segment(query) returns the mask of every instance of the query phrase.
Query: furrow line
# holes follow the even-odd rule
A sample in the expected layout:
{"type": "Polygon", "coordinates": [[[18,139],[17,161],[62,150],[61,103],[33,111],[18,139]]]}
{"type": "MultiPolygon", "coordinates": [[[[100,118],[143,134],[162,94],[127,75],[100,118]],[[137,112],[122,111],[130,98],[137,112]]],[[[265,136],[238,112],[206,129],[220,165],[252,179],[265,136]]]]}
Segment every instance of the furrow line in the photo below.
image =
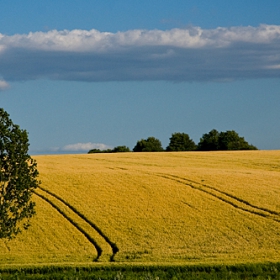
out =
{"type": "Polygon", "coordinates": [[[110,257],[110,261],[114,261],[115,256],[119,251],[119,249],[115,243],[111,241],[109,237],[105,235],[103,231],[94,223],[88,219],[85,215],[80,212],[74,207],[62,198],[54,193],[40,186],[40,187],[38,188],[47,193],[60,201],[70,209],[77,215],[92,227],[110,246],[112,251],[112,255],[110,257]]]}
{"type": "Polygon", "coordinates": [[[94,260],[94,261],[98,261],[98,260],[102,254],[102,250],[101,248],[93,238],[81,227],[61,209],[54,203],[49,199],[43,195],[38,193],[39,192],[35,191],[33,192],[39,197],[44,200],[48,203],[55,209],[67,220],[79,231],[85,236],[88,240],[95,248],[97,252],[97,256],[94,260]]]}
{"type": "Polygon", "coordinates": [[[280,220],[275,217],[275,215],[279,217],[279,213],[271,210],[255,206],[248,202],[244,200],[238,198],[232,195],[226,193],[217,189],[197,182],[187,179],[178,177],[178,176],[163,174],[158,174],[158,176],[171,180],[173,180],[177,182],[188,186],[196,190],[197,190],[201,191],[218,199],[240,210],[256,215],[274,220],[276,222],[280,222],[280,220]],[[224,196],[228,197],[236,201],[231,201],[224,197],[222,196],[224,196]],[[247,209],[243,206],[238,204],[243,204],[247,206],[249,207],[247,209]],[[210,191],[204,188],[207,188],[211,190],[217,192],[215,193],[210,191]],[[196,184],[197,186],[193,185],[196,184]],[[249,209],[252,208],[254,209],[249,209]]]}
{"type": "Polygon", "coordinates": [[[254,205],[247,201],[237,197],[233,195],[220,190],[214,187],[206,185],[207,184],[201,184],[201,183],[190,180],[189,179],[181,178],[182,179],[188,181],[188,182],[197,184],[215,191],[219,193],[229,197],[236,200],[253,208],[259,210],[266,212],[267,212],[270,214],[279,216],[280,214],[279,212],[275,211],[265,208],[254,205]]]}

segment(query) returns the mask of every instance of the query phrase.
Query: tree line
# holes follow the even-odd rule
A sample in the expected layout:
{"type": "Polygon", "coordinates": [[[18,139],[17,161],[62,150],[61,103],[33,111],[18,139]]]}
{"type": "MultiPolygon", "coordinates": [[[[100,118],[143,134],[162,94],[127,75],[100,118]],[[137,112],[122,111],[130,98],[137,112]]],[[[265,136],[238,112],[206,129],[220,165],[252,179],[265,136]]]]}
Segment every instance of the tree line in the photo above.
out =
{"type": "MultiPolygon", "coordinates": [[[[233,130],[222,132],[217,131],[216,129],[212,129],[209,133],[203,134],[198,144],[197,144],[190,138],[188,134],[179,132],[173,133],[170,139],[169,145],[164,149],[160,140],[154,137],[149,137],[146,139],[142,139],[137,142],[133,149],[133,152],[146,152],[177,151],[208,151],[231,150],[257,150],[257,147],[248,143],[243,137],[239,136],[239,134],[233,130]]],[[[128,152],[132,151],[126,146],[118,146],[112,149],[103,150],[97,149],[92,149],[87,153],[107,153],[128,152]]]]}

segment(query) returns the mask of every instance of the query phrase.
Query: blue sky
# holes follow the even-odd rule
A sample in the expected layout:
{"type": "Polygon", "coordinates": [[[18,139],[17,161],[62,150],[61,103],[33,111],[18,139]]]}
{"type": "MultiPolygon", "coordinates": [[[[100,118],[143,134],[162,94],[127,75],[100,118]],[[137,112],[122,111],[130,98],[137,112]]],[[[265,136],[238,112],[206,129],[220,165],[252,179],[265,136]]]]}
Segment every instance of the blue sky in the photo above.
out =
{"type": "Polygon", "coordinates": [[[161,140],[163,147],[167,146],[173,132],[185,132],[197,143],[202,135],[214,128],[220,131],[235,130],[249,142],[261,149],[280,149],[280,16],[280,4],[279,0],[257,1],[157,1],[153,0],[131,1],[52,1],[14,0],[0,2],[0,104],[10,115],[13,121],[29,132],[30,154],[69,153],[84,153],[93,148],[107,148],[123,145],[133,148],[138,140],[153,136],[161,140]]]}

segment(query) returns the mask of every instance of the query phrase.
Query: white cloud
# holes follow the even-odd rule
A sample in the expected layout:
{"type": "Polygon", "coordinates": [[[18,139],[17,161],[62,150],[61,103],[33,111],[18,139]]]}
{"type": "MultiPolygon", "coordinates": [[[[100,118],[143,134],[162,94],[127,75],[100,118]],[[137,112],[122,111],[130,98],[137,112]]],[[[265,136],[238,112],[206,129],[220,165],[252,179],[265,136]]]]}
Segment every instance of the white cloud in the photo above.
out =
{"type": "Polygon", "coordinates": [[[269,69],[280,69],[280,64],[276,64],[278,65],[270,65],[266,67],[269,69]]]}
{"type": "Polygon", "coordinates": [[[220,27],[215,29],[204,30],[199,27],[191,27],[187,29],[174,29],[165,31],[159,30],[131,30],[124,32],[111,33],[109,32],[101,32],[95,29],[89,30],[66,30],[60,31],[54,30],[46,32],[36,32],[22,35],[18,34],[11,36],[5,36],[0,33],[0,40],[3,50],[7,47],[23,48],[35,50],[54,51],[71,51],[82,52],[86,51],[93,52],[103,52],[107,50],[114,50],[118,48],[131,46],[135,47],[144,46],[169,46],[185,48],[195,48],[211,46],[215,47],[219,47],[231,44],[235,42],[268,43],[272,40],[276,39],[280,37],[280,26],[274,25],[261,25],[258,27],[238,27],[224,28],[220,27]]]}
{"type": "Polygon", "coordinates": [[[65,146],[60,150],[65,151],[75,152],[80,151],[88,151],[92,149],[96,149],[105,150],[111,148],[111,147],[101,143],[93,143],[90,142],[86,143],[82,143],[70,144],[65,146]]]}
{"type": "Polygon", "coordinates": [[[5,81],[0,79],[0,91],[3,90],[5,90],[9,88],[9,84],[5,81]]]}
{"type": "Polygon", "coordinates": [[[90,142],[86,143],[78,143],[66,145],[62,147],[54,147],[38,149],[31,149],[29,153],[37,155],[40,154],[68,154],[66,153],[72,154],[79,153],[83,153],[87,152],[92,149],[98,149],[103,150],[112,149],[112,147],[102,143],[93,143],[90,142]]]}
{"type": "Polygon", "coordinates": [[[111,33],[94,30],[71,30],[39,32],[9,36],[0,34],[0,74],[7,81],[45,78],[65,80],[99,81],[150,80],[191,81],[233,80],[238,79],[280,77],[280,71],[276,66],[280,64],[280,26],[274,25],[261,25],[257,27],[239,27],[208,29],[203,29],[199,27],[192,27],[185,29],[175,29],[163,31],[159,30],[131,30],[124,32],[111,33]]]}

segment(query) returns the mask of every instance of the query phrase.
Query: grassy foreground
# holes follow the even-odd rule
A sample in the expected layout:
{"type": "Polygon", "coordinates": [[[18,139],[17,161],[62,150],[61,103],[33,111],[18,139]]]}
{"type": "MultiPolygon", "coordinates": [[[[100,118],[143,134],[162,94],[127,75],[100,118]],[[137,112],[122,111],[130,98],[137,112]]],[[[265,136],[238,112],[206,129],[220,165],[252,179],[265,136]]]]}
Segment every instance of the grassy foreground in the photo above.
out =
{"type": "Polygon", "coordinates": [[[156,265],[199,265],[206,264],[212,266],[224,264],[228,265],[264,263],[276,263],[280,258],[280,151],[247,151],[241,152],[136,153],[36,156],[42,188],[37,190],[33,198],[37,205],[37,215],[32,221],[32,227],[16,239],[9,242],[0,241],[0,268],[5,270],[20,267],[61,265],[72,266],[113,264],[156,265]]]}
{"type": "Polygon", "coordinates": [[[172,265],[166,266],[144,266],[138,265],[128,266],[120,265],[122,266],[80,267],[54,267],[50,266],[46,267],[33,267],[22,269],[5,269],[0,270],[0,280],[15,279],[72,279],[79,280],[77,279],[116,280],[133,280],[137,279],[142,280],[173,280],[186,279],[190,280],[221,279],[233,280],[242,279],[256,279],[260,280],[265,279],[280,279],[280,263],[275,263],[273,264],[241,265],[233,265],[229,266],[223,265],[215,265],[211,266],[207,265],[183,266],[176,266],[172,265]]]}

